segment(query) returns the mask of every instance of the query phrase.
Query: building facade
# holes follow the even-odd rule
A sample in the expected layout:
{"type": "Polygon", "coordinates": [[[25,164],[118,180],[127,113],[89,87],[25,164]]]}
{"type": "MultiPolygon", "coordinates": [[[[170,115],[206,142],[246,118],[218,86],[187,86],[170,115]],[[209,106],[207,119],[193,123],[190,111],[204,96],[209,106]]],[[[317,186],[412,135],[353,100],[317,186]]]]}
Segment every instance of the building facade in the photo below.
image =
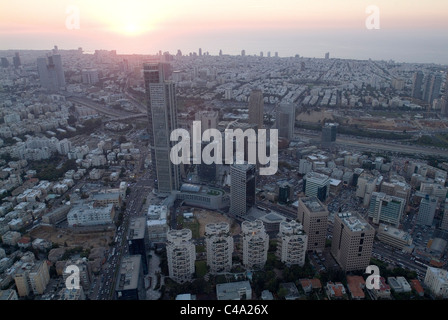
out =
{"type": "Polygon", "coordinates": [[[256,178],[256,169],[255,165],[251,164],[234,164],[230,166],[230,177],[231,181],[230,190],[230,213],[239,216],[244,216],[247,212],[249,208],[255,204],[256,178]]]}
{"type": "Polygon", "coordinates": [[[232,256],[234,249],[234,245],[233,238],[230,234],[230,227],[228,223],[223,222],[219,223],[211,223],[206,225],[205,230],[205,238],[207,258],[207,264],[210,268],[210,273],[229,272],[232,267],[232,256]]]}
{"type": "Polygon", "coordinates": [[[375,231],[373,227],[359,216],[357,214],[347,213],[340,213],[335,215],[331,252],[332,255],[344,271],[365,270],[368,265],[369,265],[372,252],[375,231]]]}
{"type": "Polygon", "coordinates": [[[190,282],[195,271],[196,250],[194,244],[192,241],[192,233],[190,229],[174,230],[174,229],[167,232],[167,242],[166,247],[167,253],[169,274],[170,278],[179,283],[190,282]]]}
{"type": "Polygon", "coordinates": [[[298,203],[298,220],[303,226],[304,231],[308,237],[307,251],[323,251],[325,247],[326,238],[327,222],[329,213],[327,209],[317,197],[305,197],[303,198],[299,198],[298,203]]]}
{"type": "Polygon", "coordinates": [[[305,233],[301,224],[294,220],[289,222],[283,221],[280,224],[280,229],[277,237],[279,241],[277,245],[277,255],[283,263],[284,263],[288,266],[295,265],[303,266],[305,263],[305,259],[307,248],[308,237],[305,233]]]}
{"type": "Polygon", "coordinates": [[[159,194],[166,195],[170,194],[174,190],[178,190],[181,184],[180,175],[180,169],[178,165],[175,165],[171,162],[170,155],[171,148],[175,143],[170,141],[170,135],[172,131],[178,128],[177,121],[177,103],[174,83],[168,80],[170,65],[166,63],[146,63],[144,66],[144,77],[147,99],[147,111],[149,124],[148,129],[151,157],[155,173],[154,187],[159,194]]]}
{"type": "Polygon", "coordinates": [[[248,269],[262,269],[266,263],[267,257],[267,253],[269,245],[269,235],[265,232],[265,228],[262,221],[258,219],[254,221],[243,221],[241,225],[242,231],[243,262],[243,265],[248,269]]]}

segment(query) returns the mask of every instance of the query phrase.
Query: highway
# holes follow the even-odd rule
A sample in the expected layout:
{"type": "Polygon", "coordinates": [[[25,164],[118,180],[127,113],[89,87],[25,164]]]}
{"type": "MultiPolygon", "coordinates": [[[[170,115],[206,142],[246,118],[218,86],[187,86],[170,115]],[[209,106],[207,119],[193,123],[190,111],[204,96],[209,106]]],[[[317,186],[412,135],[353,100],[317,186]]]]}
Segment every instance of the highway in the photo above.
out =
{"type": "MultiPolygon", "coordinates": [[[[433,156],[440,158],[443,157],[448,158],[448,150],[446,149],[404,144],[398,141],[389,140],[391,141],[373,139],[360,137],[354,137],[343,135],[338,135],[333,145],[344,148],[349,147],[359,150],[382,152],[382,151],[412,155],[433,156]]],[[[301,130],[296,128],[295,131],[299,137],[312,139],[321,141],[320,133],[316,132],[311,132],[308,130],[301,130]]]]}

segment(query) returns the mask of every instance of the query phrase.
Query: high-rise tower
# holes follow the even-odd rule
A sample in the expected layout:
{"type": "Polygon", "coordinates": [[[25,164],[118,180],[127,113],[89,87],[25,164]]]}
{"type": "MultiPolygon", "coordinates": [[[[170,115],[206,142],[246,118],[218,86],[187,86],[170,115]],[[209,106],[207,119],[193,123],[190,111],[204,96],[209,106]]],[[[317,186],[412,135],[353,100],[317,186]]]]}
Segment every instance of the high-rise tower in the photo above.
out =
{"type": "Polygon", "coordinates": [[[40,81],[42,87],[50,91],[55,92],[66,86],[65,77],[62,65],[62,60],[60,54],[54,54],[46,57],[42,57],[37,59],[37,67],[40,81]]]}
{"type": "Polygon", "coordinates": [[[168,77],[170,69],[170,64],[157,62],[155,63],[146,63],[144,66],[144,78],[147,97],[147,110],[149,123],[148,130],[152,162],[155,174],[154,187],[159,194],[170,194],[172,190],[178,190],[180,186],[180,173],[179,166],[172,163],[170,159],[170,151],[175,142],[170,142],[170,135],[173,130],[177,128],[177,104],[175,90],[175,86],[173,82],[168,81],[168,77]]]}
{"type": "Polygon", "coordinates": [[[256,173],[256,169],[255,165],[251,164],[233,164],[230,168],[231,185],[230,190],[231,194],[230,205],[230,213],[240,216],[242,216],[246,214],[249,208],[255,204],[256,173]]]}
{"type": "Polygon", "coordinates": [[[249,99],[249,123],[251,124],[255,124],[257,125],[257,129],[262,129],[263,127],[263,121],[264,105],[263,94],[261,90],[257,89],[256,89],[251,92],[249,99]]]}

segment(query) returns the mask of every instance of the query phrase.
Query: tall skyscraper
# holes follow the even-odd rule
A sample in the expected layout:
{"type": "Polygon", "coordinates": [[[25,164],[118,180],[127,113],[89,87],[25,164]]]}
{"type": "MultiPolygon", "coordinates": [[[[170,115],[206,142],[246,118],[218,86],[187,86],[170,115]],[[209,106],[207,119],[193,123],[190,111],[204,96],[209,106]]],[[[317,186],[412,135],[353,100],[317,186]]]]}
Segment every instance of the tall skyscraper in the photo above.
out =
{"type": "Polygon", "coordinates": [[[284,263],[288,266],[295,265],[303,266],[305,263],[305,258],[307,249],[308,237],[305,233],[301,224],[294,220],[290,221],[291,222],[281,221],[278,236],[277,255],[283,263],[284,263]]]}
{"type": "Polygon", "coordinates": [[[344,271],[365,270],[370,263],[375,233],[375,229],[357,214],[347,213],[337,213],[335,217],[331,250],[332,255],[344,271]]]}
{"type": "Polygon", "coordinates": [[[418,99],[422,99],[422,87],[424,75],[422,71],[416,71],[418,72],[414,73],[413,80],[412,93],[412,97],[418,99]]]}
{"type": "Polygon", "coordinates": [[[249,123],[251,124],[255,124],[257,125],[257,129],[262,129],[263,127],[264,102],[263,98],[263,94],[261,90],[257,89],[251,91],[251,93],[249,99],[249,123]]]}
{"type": "Polygon", "coordinates": [[[230,177],[231,181],[230,190],[230,213],[239,216],[243,216],[247,213],[248,209],[255,204],[256,174],[256,169],[255,165],[251,164],[234,164],[230,166],[230,177]]]}
{"type": "Polygon", "coordinates": [[[290,104],[282,103],[277,106],[276,119],[276,126],[278,130],[278,137],[282,137],[290,140],[294,137],[295,117],[295,104],[290,104]]]}
{"type": "Polygon", "coordinates": [[[402,216],[404,211],[406,201],[402,198],[394,196],[388,195],[382,192],[373,192],[371,196],[369,208],[368,213],[369,218],[372,218],[372,222],[375,224],[383,223],[387,223],[396,227],[398,227],[402,216]]]}
{"type": "Polygon", "coordinates": [[[20,57],[19,52],[15,52],[15,54],[13,58],[13,64],[16,69],[20,67],[21,65],[21,61],[20,57]]]}
{"type": "Polygon", "coordinates": [[[325,59],[329,59],[330,57],[330,53],[328,52],[326,53],[325,54],[325,59]]]}
{"type": "Polygon", "coordinates": [[[442,78],[440,74],[434,74],[428,79],[429,83],[429,90],[426,96],[425,97],[425,101],[430,104],[430,109],[434,100],[439,98],[440,94],[440,90],[442,85],[442,78]]]}
{"type": "Polygon", "coordinates": [[[241,225],[242,235],[243,257],[243,264],[246,268],[251,269],[262,269],[266,262],[267,258],[267,254],[269,246],[269,237],[265,230],[264,223],[258,219],[254,221],[243,221],[241,225]]]}
{"type": "Polygon", "coordinates": [[[178,190],[181,183],[179,166],[172,163],[170,159],[170,151],[175,142],[170,142],[170,135],[172,131],[178,128],[177,121],[177,103],[175,91],[175,86],[173,82],[168,81],[168,75],[171,66],[167,63],[144,63],[144,78],[147,96],[148,118],[149,122],[148,131],[152,162],[155,174],[154,187],[159,194],[170,194],[172,190],[178,190]]]}
{"type": "Polygon", "coordinates": [[[42,87],[50,91],[54,92],[58,91],[66,86],[65,76],[62,65],[62,60],[60,54],[54,54],[46,57],[42,57],[37,59],[37,67],[40,81],[42,87]]]}
{"type": "Polygon", "coordinates": [[[167,254],[169,275],[171,279],[179,283],[187,282],[192,280],[192,277],[195,271],[195,267],[196,251],[194,243],[192,241],[192,233],[190,229],[185,229],[177,230],[173,229],[167,232],[167,244],[166,246],[167,254]]]}
{"type": "Polygon", "coordinates": [[[328,198],[329,194],[330,184],[330,179],[327,175],[315,172],[308,172],[303,178],[303,191],[307,197],[312,196],[317,197],[320,201],[324,201],[328,198]]]}
{"type": "Polygon", "coordinates": [[[206,225],[205,230],[205,237],[207,260],[207,264],[210,268],[210,273],[229,272],[232,267],[232,257],[234,246],[233,238],[230,234],[230,227],[228,223],[222,222],[220,223],[211,223],[206,225]]]}
{"type": "Polygon", "coordinates": [[[437,207],[437,199],[438,198],[427,195],[425,196],[426,197],[421,199],[420,205],[417,217],[417,223],[429,226],[433,226],[432,225],[437,207]]]}
{"type": "Polygon", "coordinates": [[[324,251],[325,246],[327,223],[329,213],[327,209],[317,197],[306,197],[302,198],[299,198],[298,211],[298,220],[303,226],[304,231],[308,237],[307,251],[324,251]]]}

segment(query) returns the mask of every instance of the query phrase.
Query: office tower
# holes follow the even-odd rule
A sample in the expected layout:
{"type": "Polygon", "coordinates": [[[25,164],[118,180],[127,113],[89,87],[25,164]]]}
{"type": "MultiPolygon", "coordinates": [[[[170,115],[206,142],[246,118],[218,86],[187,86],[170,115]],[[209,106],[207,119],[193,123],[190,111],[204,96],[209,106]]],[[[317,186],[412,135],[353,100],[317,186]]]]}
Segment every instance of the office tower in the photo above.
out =
{"type": "Polygon", "coordinates": [[[330,53],[328,52],[326,53],[325,54],[325,59],[329,59],[330,55],[330,53]]]}
{"type": "Polygon", "coordinates": [[[141,255],[129,255],[123,257],[121,263],[120,268],[118,274],[117,281],[115,285],[115,296],[116,300],[146,300],[146,295],[142,263],[141,259],[142,259],[141,255]]]}
{"type": "Polygon", "coordinates": [[[365,270],[370,263],[375,233],[375,229],[358,215],[351,213],[337,213],[335,217],[331,250],[332,255],[344,271],[365,270]]]}
{"type": "Polygon", "coordinates": [[[239,216],[244,216],[247,212],[249,208],[255,205],[256,173],[256,169],[255,165],[251,164],[234,164],[230,166],[230,177],[231,181],[230,188],[230,213],[239,216]]]}
{"type": "Polygon", "coordinates": [[[260,51],[260,57],[263,57],[264,56],[263,51],[260,51]]]}
{"type": "Polygon", "coordinates": [[[8,59],[6,57],[2,57],[1,60],[1,64],[2,68],[8,68],[10,64],[9,63],[8,59]]]}
{"type": "Polygon", "coordinates": [[[241,51],[241,56],[244,57],[246,53],[244,49],[242,50],[241,51]]]}
{"type": "Polygon", "coordinates": [[[278,187],[278,203],[281,204],[287,204],[292,198],[293,187],[287,182],[282,182],[278,187]]]}
{"type": "Polygon", "coordinates": [[[271,53],[269,50],[267,53],[267,57],[270,58],[271,57],[271,53]]]}
{"type": "Polygon", "coordinates": [[[83,69],[81,73],[82,81],[85,84],[95,84],[99,82],[99,74],[97,69],[90,68],[88,69],[83,69]]]}
{"type": "Polygon", "coordinates": [[[337,130],[338,124],[336,123],[325,123],[323,127],[322,128],[321,139],[323,143],[328,143],[336,141],[337,130]]]}
{"type": "Polygon", "coordinates": [[[148,274],[148,261],[146,249],[149,245],[149,240],[147,228],[146,217],[132,217],[130,220],[128,230],[128,237],[129,255],[141,255],[142,269],[144,275],[148,274]]]}
{"type": "Polygon", "coordinates": [[[219,56],[222,56],[223,53],[221,48],[219,51],[219,56]]]}
{"type": "Polygon", "coordinates": [[[199,56],[202,56],[202,50],[200,47],[198,51],[199,52],[199,56]]]}
{"type": "Polygon", "coordinates": [[[398,227],[405,208],[405,199],[394,196],[388,195],[382,192],[372,192],[368,213],[369,218],[372,218],[372,221],[374,224],[385,223],[389,224],[393,226],[398,227]]]}
{"type": "Polygon", "coordinates": [[[413,98],[420,99],[422,99],[422,87],[424,75],[422,71],[417,71],[419,72],[414,73],[413,79],[412,94],[411,94],[413,98]]]}
{"type": "Polygon", "coordinates": [[[170,70],[170,65],[166,63],[146,63],[144,66],[144,78],[147,97],[148,117],[149,122],[148,131],[150,146],[152,163],[155,174],[154,187],[157,193],[162,194],[170,194],[172,190],[178,190],[181,182],[179,166],[172,163],[170,157],[171,148],[175,142],[170,142],[170,135],[172,131],[178,128],[177,121],[177,103],[174,83],[167,81],[170,70]]]}
{"type": "Polygon", "coordinates": [[[274,58],[278,58],[278,52],[275,52],[274,56],[276,57],[274,58]]]}
{"type": "Polygon", "coordinates": [[[324,202],[328,198],[329,194],[330,184],[330,179],[327,175],[315,172],[308,172],[303,178],[303,191],[307,197],[313,196],[318,198],[319,200],[324,202]]]}
{"type": "Polygon", "coordinates": [[[417,217],[417,223],[423,225],[432,226],[432,225],[437,207],[437,199],[438,198],[427,195],[426,194],[425,198],[421,198],[420,205],[417,217]]]}
{"type": "Polygon", "coordinates": [[[282,103],[277,106],[276,117],[276,127],[278,130],[278,137],[282,137],[289,140],[293,139],[294,135],[295,119],[295,105],[290,103],[288,104],[282,103]]]}
{"type": "Polygon", "coordinates": [[[192,280],[192,277],[195,271],[195,267],[196,251],[194,243],[192,241],[192,233],[190,229],[185,229],[177,230],[173,229],[167,232],[167,242],[166,246],[167,254],[169,275],[172,280],[179,283],[187,282],[192,280]]]}
{"type": "Polygon", "coordinates": [[[327,209],[318,198],[313,196],[314,197],[307,197],[299,198],[298,209],[298,220],[303,226],[305,232],[308,237],[307,251],[323,251],[325,247],[327,223],[329,213],[327,209]]]}
{"type": "Polygon", "coordinates": [[[229,223],[221,222],[219,223],[210,223],[205,226],[205,239],[207,259],[207,264],[209,267],[211,273],[228,272],[232,269],[232,256],[234,249],[234,243],[233,238],[230,233],[230,228],[229,223]]]}
{"type": "Polygon", "coordinates": [[[439,299],[448,299],[448,271],[440,268],[428,267],[425,275],[424,282],[425,287],[436,297],[439,299]]]}
{"type": "Polygon", "coordinates": [[[40,81],[42,87],[50,91],[54,92],[58,91],[66,86],[64,71],[63,70],[61,56],[58,54],[56,54],[45,57],[37,58],[37,67],[40,81]]]}
{"type": "Polygon", "coordinates": [[[16,69],[20,67],[21,65],[21,61],[20,57],[19,52],[15,52],[15,54],[13,58],[13,64],[16,69]]]}
{"type": "Polygon", "coordinates": [[[264,223],[258,219],[254,221],[243,221],[241,225],[242,233],[243,257],[243,265],[248,269],[262,269],[266,262],[267,258],[267,254],[269,246],[269,237],[265,230],[264,223]]]}
{"type": "Polygon", "coordinates": [[[257,89],[253,89],[251,93],[249,99],[249,111],[248,109],[249,123],[251,124],[255,124],[257,125],[257,129],[263,129],[263,123],[264,103],[263,94],[261,90],[257,89]]]}
{"type": "Polygon", "coordinates": [[[368,206],[370,203],[372,193],[376,191],[376,188],[377,178],[370,174],[366,173],[362,173],[358,178],[356,188],[357,186],[356,192],[356,196],[362,199],[363,199],[363,206],[368,206]]]}
{"type": "Polygon", "coordinates": [[[295,265],[303,266],[305,263],[305,259],[307,248],[308,241],[308,237],[305,233],[301,224],[294,220],[289,222],[285,221],[281,221],[278,235],[277,254],[280,260],[288,266],[295,265]]]}

